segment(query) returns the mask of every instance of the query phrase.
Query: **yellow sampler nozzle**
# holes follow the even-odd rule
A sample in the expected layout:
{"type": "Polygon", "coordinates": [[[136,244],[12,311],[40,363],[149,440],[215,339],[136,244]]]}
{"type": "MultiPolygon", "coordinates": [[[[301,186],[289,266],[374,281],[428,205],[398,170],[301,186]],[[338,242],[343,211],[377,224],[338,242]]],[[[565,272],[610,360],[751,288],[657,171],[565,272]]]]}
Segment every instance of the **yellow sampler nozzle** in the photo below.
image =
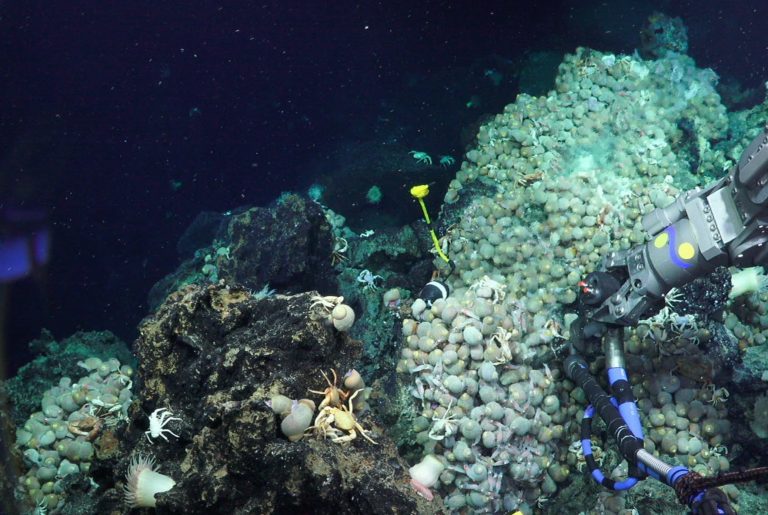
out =
{"type": "Polygon", "coordinates": [[[423,185],[414,185],[410,190],[411,195],[419,202],[433,242],[434,247],[438,256],[445,262],[450,264],[453,270],[453,263],[449,258],[442,250],[432,224],[423,199],[429,194],[429,186],[425,184],[423,185]]]}
{"type": "Polygon", "coordinates": [[[419,185],[413,186],[410,190],[411,195],[415,198],[419,200],[425,198],[429,193],[429,186],[425,184],[423,185],[419,185]]]}

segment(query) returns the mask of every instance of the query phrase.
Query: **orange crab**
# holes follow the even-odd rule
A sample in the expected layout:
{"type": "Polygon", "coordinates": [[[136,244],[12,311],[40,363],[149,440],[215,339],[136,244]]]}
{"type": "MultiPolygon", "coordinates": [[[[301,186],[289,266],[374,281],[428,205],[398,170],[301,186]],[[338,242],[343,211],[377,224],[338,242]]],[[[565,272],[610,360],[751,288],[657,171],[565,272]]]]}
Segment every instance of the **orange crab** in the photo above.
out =
{"type": "Polygon", "coordinates": [[[102,426],[102,419],[93,415],[89,415],[82,419],[74,421],[68,424],[68,429],[73,435],[84,436],[86,440],[91,441],[97,436],[102,426]]]}
{"type": "Polygon", "coordinates": [[[333,377],[333,382],[331,382],[327,375],[322,370],[320,372],[328,384],[329,386],[322,391],[318,391],[309,389],[309,392],[325,396],[318,409],[322,411],[326,406],[339,407],[343,407],[343,402],[349,397],[349,393],[342,390],[336,386],[338,377],[335,369],[331,369],[333,377]]]}

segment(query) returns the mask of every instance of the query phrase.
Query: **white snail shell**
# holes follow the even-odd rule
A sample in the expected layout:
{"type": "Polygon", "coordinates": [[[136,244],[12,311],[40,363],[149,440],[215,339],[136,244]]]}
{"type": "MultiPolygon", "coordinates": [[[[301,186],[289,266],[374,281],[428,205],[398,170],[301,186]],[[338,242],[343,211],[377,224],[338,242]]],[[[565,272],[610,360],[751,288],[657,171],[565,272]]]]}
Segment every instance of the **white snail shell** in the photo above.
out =
{"type": "Polygon", "coordinates": [[[355,320],[355,314],[352,308],[345,304],[337,304],[331,313],[333,326],[339,331],[344,332],[348,331],[351,327],[355,320]]]}

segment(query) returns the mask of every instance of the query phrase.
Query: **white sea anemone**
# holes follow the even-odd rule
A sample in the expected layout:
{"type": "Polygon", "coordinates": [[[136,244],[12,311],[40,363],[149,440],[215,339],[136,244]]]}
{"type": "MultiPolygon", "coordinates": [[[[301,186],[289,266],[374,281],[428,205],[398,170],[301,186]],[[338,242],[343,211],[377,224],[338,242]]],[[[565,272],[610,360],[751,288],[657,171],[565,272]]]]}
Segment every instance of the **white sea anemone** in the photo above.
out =
{"type": "Polygon", "coordinates": [[[440,475],[446,466],[433,454],[424,456],[423,460],[409,469],[409,473],[411,477],[411,484],[418,494],[430,501],[434,498],[430,488],[437,483],[440,475]]]}
{"type": "Polygon", "coordinates": [[[138,507],[156,507],[156,502],[155,495],[170,490],[175,485],[175,481],[170,477],[159,473],[154,470],[155,465],[155,461],[153,457],[138,454],[132,457],[126,476],[126,485],[124,488],[124,500],[131,508],[138,507]]]}
{"type": "Polygon", "coordinates": [[[765,291],[768,284],[768,278],[764,274],[764,270],[762,266],[757,266],[735,271],[731,276],[732,284],[732,288],[728,298],[734,299],[743,295],[752,293],[765,291]]]}

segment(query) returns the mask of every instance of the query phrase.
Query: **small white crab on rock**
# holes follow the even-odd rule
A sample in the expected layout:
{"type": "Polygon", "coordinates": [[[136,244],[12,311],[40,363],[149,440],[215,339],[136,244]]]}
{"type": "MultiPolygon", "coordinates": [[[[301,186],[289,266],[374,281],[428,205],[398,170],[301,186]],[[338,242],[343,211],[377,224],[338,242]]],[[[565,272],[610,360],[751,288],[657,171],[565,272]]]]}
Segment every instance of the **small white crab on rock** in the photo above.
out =
{"type": "Polygon", "coordinates": [[[168,438],[164,435],[167,433],[178,438],[179,436],[170,430],[164,427],[171,421],[181,421],[181,418],[173,417],[173,413],[167,408],[158,408],[149,415],[149,429],[144,433],[151,444],[154,438],[161,437],[168,442],[168,438]]]}
{"type": "Polygon", "coordinates": [[[310,309],[315,320],[321,320],[328,325],[332,324],[338,331],[345,332],[349,330],[355,321],[355,314],[353,309],[349,305],[343,304],[344,296],[326,296],[316,295],[311,298],[312,302],[310,309]]]}
{"type": "Polygon", "coordinates": [[[356,279],[358,283],[366,284],[363,289],[366,291],[371,290],[376,292],[379,288],[376,284],[376,280],[384,280],[382,276],[374,274],[367,269],[361,271],[358,275],[356,279]]]}

